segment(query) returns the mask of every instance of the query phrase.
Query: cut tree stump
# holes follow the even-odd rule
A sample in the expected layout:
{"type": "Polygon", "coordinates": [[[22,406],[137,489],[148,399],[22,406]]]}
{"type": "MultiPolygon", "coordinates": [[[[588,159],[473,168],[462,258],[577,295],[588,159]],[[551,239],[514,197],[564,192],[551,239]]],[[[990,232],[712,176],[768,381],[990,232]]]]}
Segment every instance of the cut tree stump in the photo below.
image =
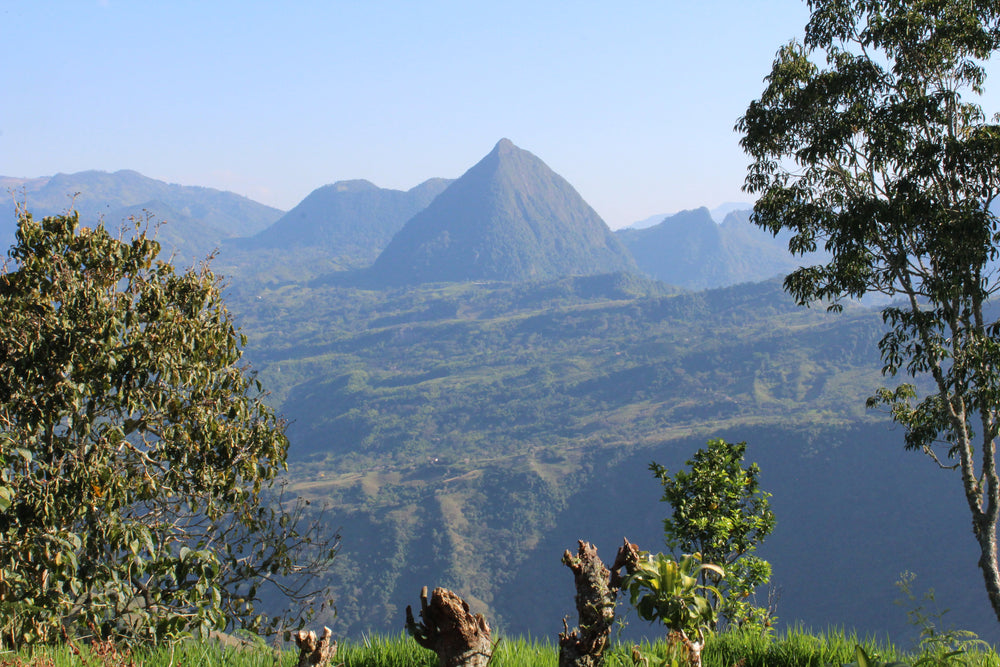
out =
{"type": "Polygon", "coordinates": [[[423,587],[421,594],[421,623],[415,622],[410,605],[406,610],[406,628],[419,645],[437,653],[440,667],[486,667],[492,655],[491,629],[482,614],[471,614],[467,603],[455,593],[443,588],[435,588],[428,605],[427,587],[423,587]]]}
{"type": "Polygon", "coordinates": [[[617,594],[621,584],[620,569],[624,567],[629,572],[633,571],[638,557],[638,549],[626,539],[619,551],[610,571],[598,556],[596,547],[582,540],[578,541],[578,551],[576,557],[567,549],[561,561],[570,568],[574,575],[576,590],[575,600],[578,613],[578,628],[570,632],[565,618],[563,619],[564,631],[559,634],[559,667],[600,667],[604,662],[604,654],[609,644],[611,631],[614,623],[617,594]]]}
{"type": "Polygon", "coordinates": [[[296,667],[323,667],[331,662],[336,653],[338,645],[335,641],[331,643],[332,632],[329,627],[324,627],[322,635],[318,639],[315,632],[302,630],[293,634],[296,644],[300,650],[299,657],[296,667]]]}

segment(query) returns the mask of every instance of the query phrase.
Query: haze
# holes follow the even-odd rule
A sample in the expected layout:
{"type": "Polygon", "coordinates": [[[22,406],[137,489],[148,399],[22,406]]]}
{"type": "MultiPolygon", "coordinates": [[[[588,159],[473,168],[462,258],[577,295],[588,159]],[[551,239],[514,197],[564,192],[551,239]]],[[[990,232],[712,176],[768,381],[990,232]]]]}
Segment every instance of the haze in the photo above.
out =
{"type": "Polygon", "coordinates": [[[594,3],[340,2],[255,3],[39,2],[15,0],[2,9],[3,112],[0,116],[0,175],[30,177],[85,170],[134,169],[156,179],[229,190],[289,210],[316,187],[342,179],[366,178],[382,187],[407,189],[432,176],[456,178],[503,136],[538,155],[573,184],[613,228],[657,214],[748,199],[741,189],[746,162],[732,128],[750,100],[758,95],[777,48],[800,33],[808,15],[805,3],[795,0],[594,3]]]}

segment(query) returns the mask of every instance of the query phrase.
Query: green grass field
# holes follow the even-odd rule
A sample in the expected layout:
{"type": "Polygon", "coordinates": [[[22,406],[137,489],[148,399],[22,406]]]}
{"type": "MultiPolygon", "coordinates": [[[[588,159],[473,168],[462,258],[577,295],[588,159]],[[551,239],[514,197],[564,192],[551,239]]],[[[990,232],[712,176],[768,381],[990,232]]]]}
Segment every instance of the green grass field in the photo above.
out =
{"type": "MultiPolygon", "coordinates": [[[[810,633],[797,629],[792,629],[778,637],[766,637],[758,634],[724,633],[708,640],[703,656],[705,667],[822,667],[852,663],[855,659],[855,647],[860,644],[871,658],[880,661],[902,661],[910,664],[1000,667],[1000,657],[993,651],[978,647],[967,653],[948,656],[948,651],[925,645],[922,650],[903,651],[889,643],[842,632],[810,633]]],[[[292,667],[297,657],[295,650],[279,650],[261,644],[242,649],[223,646],[214,642],[191,642],[169,647],[138,650],[132,653],[106,646],[75,649],[68,647],[48,647],[20,653],[0,653],[0,667],[57,667],[85,665],[91,667],[194,667],[203,665],[241,667],[292,667]]],[[[420,647],[405,634],[392,636],[377,636],[341,643],[333,665],[347,667],[386,667],[435,666],[438,660],[433,653],[420,647]]],[[[558,647],[554,641],[503,637],[496,642],[492,664],[498,667],[555,667],[558,663],[558,647]]],[[[633,666],[633,644],[619,644],[609,653],[606,665],[613,667],[633,666]]],[[[640,644],[638,652],[647,657],[664,657],[668,649],[664,642],[640,644]]]]}

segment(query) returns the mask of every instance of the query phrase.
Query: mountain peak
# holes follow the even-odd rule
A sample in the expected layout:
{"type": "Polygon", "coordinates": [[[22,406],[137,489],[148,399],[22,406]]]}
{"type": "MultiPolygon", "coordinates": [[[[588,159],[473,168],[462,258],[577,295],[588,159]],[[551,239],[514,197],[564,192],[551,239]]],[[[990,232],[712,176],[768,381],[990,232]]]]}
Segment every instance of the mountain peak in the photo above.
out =
{"type": "Polygon", "coordinates": [[[635,263],[599,216],[566,181],[533,154],[514,145],[509,139],[501,139],[490,153],[471,168],[399,231],[371,268],[375,277],[388,283],[457,282],[472,280],[518,281],[636,270],[635,263]]]}
{"type": "Polygon", "coordinates": [[[365,179],[355,179],[353,180],[342,180],[331,185],[332,189],[338,192],[371,192],[379,190],[377,186],[365,179]]]}
{"type": "Polygon", "coordinates": [[[507,138],[501,138],[494,148],[493,152],[499,154],[505,154],[520,150],[512,141],[507,138]]]}

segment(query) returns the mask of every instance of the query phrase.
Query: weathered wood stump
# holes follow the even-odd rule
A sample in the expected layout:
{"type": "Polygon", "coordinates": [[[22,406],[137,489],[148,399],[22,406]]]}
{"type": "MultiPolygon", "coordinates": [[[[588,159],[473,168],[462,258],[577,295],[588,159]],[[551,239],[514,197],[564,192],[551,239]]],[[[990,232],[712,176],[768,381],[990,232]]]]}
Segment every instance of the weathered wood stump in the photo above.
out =
{"type": "Polygon", "coordinates": [[[624,567],[626,574],[632,574],[639,560],[640,553],[637,545],[631,543],[624,537],[622,546],[618,549],[615,560],[611,568],[610,583],[616,590],[620,589],[622,580],[621,571],[624,567]]]}
{"type": "Polygon", "coordinates": [[[671,631],[668,635],[667,642],[674,654],[682,665],[689,665],[692,667],[702,667],[702,653],[704,646],[704,641],[701,639],[692,640],[682,631],[671,631]]]}
{"type": "Polygon", "coordinates": [[[336,653],[338,645],[335,641],[331,643],[332,632],[329,627],[324,627],[322,635],[318,639],[315,632],[302,630],[292,635],[300,651],[297,667],[323,667],[331,662],[336,653]]]}
{"type": "Polygon", "coordinates": [[[415,622],[410,605],[406,610],[406,628],[419,645],[437,653],[440,667],[486,667],[492,655],[491,629],[482,614],[471,614],[468,604],[456,594],[444,588],[435,588],[428,605],[427,587],[423,587],[421,594],[421,623],[415,622]]]}
{"type": "Polygon", "coordinates": [[[574,575],[576,590],[575,598],[578,615],[578,628],[570,632],[566,620],[563,620],[564,632],[559,634],[559,667],[600,667],[604,662],[604,653],[608,646],[614,621],[616,600],[621,581],[620,569],[624,567],[630,573],[638,559],[638,549],[626,539],[619,551],[610,571],[598,556],[596,546],[579,540],[577,556],[566,550],[561,561],[570,568],[574,575]]]}

